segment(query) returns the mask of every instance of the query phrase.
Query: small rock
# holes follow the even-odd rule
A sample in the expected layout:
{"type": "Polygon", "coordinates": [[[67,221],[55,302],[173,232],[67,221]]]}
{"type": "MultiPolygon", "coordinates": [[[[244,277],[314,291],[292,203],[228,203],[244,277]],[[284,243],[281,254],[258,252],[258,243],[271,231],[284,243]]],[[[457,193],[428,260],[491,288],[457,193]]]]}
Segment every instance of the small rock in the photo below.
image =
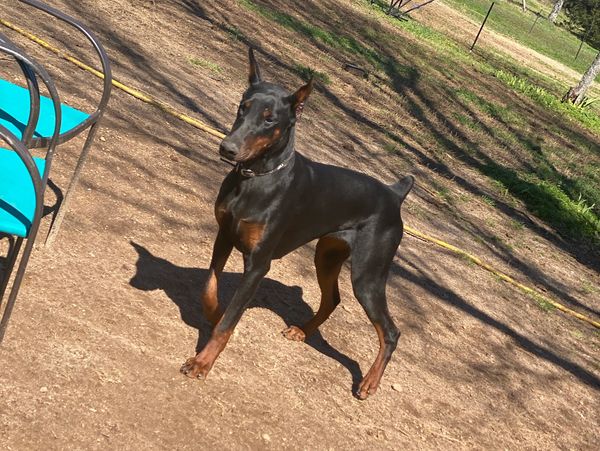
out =
{"type": "Polygon", "coordinates": [[[271,441],[271,438],[269,434],[265,433],[261,435],[263,436],[262,437],[264,441],[269,442],[271,441]]]}
{"type": "Polygon", "coordinates": [[[105,142],[106,140],[107,139],[103,136],[100,136],[100,141],[105,142]]]}
{"type": "Polygon", "coordinates": [[[392,389],[396,391],[400,392],[402,391],[402,387],[401,384],[395,383],[396,384],[392,384],[392,389]]]}
{"type": "Polygon", "coordinates": [[[44,393],[48,392],[48,388],[44,386],[45,387],[41,387],[40,389],[40,392],[44,393]]]}

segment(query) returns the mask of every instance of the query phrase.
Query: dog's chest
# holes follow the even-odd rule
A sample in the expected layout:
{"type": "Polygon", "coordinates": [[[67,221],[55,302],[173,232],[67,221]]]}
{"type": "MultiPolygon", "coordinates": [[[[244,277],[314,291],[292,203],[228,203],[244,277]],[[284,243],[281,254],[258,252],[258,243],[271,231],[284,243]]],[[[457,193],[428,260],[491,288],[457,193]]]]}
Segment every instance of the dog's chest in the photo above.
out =
{"type": "Polygon", "coordinates": [[[255,212],[250,211],[242,205],[240,205],[239,199],[226,197],[215,205],[215,216],[221,231],[227,234],[237,249],[244,253],[248,253],[252,251],[259,245],[262,240],[266,226],[265,221],[261,221],[255,212]]]}

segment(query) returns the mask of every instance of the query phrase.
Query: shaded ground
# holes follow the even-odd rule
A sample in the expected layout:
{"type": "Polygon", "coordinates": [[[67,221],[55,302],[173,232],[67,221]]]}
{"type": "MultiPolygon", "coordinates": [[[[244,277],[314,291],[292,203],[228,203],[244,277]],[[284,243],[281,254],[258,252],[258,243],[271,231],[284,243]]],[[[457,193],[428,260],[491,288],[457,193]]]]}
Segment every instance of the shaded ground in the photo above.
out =
{"type": "MultiPolygon", "coordinates": [[[[560,313],[543,311],[537,303],[473,266],[423,242],[406,237],[396,257],[388,287],[391,313],[404,335],[376,396],[364,403],[351,397],[351,388],[376,356],[376,334],[353,297],[346,267],[341,276],[342,303],[309,346],[286,341],[279,332],[288,324],[304,320],[317,305],[319,294],[312,267],[312,244],[275,263],[206,383],[188,380],[178,373],[179,365],[192,353],[204,325],[196,304],[216,229],[211,206],[228,167],[217,159],[218,141],[116,91],[101,135],[56,247],[36,249],[0,357],[0,448],[100,449],[297,448],[309,449],[530,448],[592,449],[598,441],[600,371],[598,332],[560,313]]],[[[470,114],[472,107],[455,92],[462,85],[510,107],[529,111],[531,130],[546,126],[550,141],[560,140],[566,152],[578,149],[582,142],[597,150],[598,138],[570,123],[562,133],[550,133],[553,117],[462,62],[452,66],[436,57],[436,50],[381,21],[360,2],[306,2],[296,8],[280,1],[256,2],[336,33],[342,30],[364,45],[375,46],[387,62],[386,83],[374,84],[339,69],[349,54],[329,48],[308,33],[283,27],[232,0],[222,2],[114,0],[71,2],[50,1],[86,21],[107,45],[118,80],[140,87],[221,129],[229,127],[246,80],[246,43],[256,45],[264,76],[292,89],[302,83],[293,70],[301,64],[329,74],[332,84],[319,87],[310,100],[298,129],[298,150],[315,159],[358,169],[391,183],[400,173],[413,172],[420,183],[406,203],[405,222],[479,255],[524,282],[597,319],[600,308],[597,255],[583,244],[566,240],[529,212],[519,199],[509,201],[497,193],[482,170],[494,163],[510,169],[526,167],[531,155],[516,154],[491,133],[473,132],[452,120],[452,113],[470,114]],[[366,41],[362,30],[395,35],[404,45],[386,46],[366,41]],[[195,58],[214,64],[193,64],[195,58]]],[[[89,94],[87,76],[50,58],[69,104],[84,106],[89,94]]],[[[1,1],[3,15],[61,43],[68,35],[47,31],[55,25],[9,1],[1,1]]],[[[56,158],[54,182],[61,187],[73,163],[73,147],[67,144],[56,158]]],[[[235,254],[226,267],[222,295],[228,297],[238,282],[242,260],[235,254]]],[[[12,35],[41,59],[48,55],[12,35]]],[[[506,132],[523,141],[520,130],[505,124],[506,132]]],[[[81,55],[83,49],[66,43],[68,51],[81,55]]],[[[12,74],[13,68],[2,66],[2,76],[12,74]]]]}

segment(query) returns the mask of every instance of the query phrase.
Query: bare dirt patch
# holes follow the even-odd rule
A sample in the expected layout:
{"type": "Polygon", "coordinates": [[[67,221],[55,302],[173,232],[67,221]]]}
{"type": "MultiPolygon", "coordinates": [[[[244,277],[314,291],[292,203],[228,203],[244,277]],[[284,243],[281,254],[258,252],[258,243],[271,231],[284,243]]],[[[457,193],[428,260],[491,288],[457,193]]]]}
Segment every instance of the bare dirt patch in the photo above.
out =
{"type": "MultiPolygon", "coordinates": [[[[426,243],[406,236],[394,262],[388,286],[390,310],[403,334],[377,394],[364,403],[352,398],[351,389],[373,360],[377,350],[376,333],[353,296],[346,267],[341,276],[342,304],[308,345],[284,340],[280,331],[309,317],[318,304],[319,292],[312,264],[312,244],[275,263],[206,382],[191,381],[177,372],[206,327],[197,304],[216,230],[212,204],[228,167],[217,159],[218,141],[115,90],[107,119],[55,248],[38,247],[31,262],[0,356],[0,447],[7,449],[271,449],[416,449],[463,448],[590,449],[598,442],[599,338],[595,330],[555,312],[544,312],[535,302],[473,266],[426,243]]],[[[479,86],[511,101],[499,84],[461,66],[431,65],[410,36],[401,36],[411,45],[390,50],[389,56],[409,68],[403,86],[375,85],[340,69],[348,56],[298,32],[279,26],[229,0],[220,2],[116,0],[49,1],[87,23],[106,43],[118,80],[142,88],[223,130],[231,123],[246,80],[246,43],[254,43],[265,76],[293,89],[302,83],[293,70],[299,63],[327,73],[333,82],[313,93],[297,132],[297,149],[312,158],[364,171],[390,183],[407,171],[416,174],[420,186],[407,198],[404,221],[476,253],[514,276],[597,318],[600,305],[597,267],[580,247],[564,240],[518,205],[514,208],[498,200],[493,208],[480,199],[495,194],[475,165],[487,153],[511,154],[483,143],[475,159],[460,159],[457,153],[438,155],[438,150],[473,145],[465,131],[443,129],[450,111],[462,108],[445,85],[479,86]],[[445,185],[459,202],[453,205],[430,193],[445,185]],[[521,230],[509,228],[514,216],[526,224],[521,230]]],[[[362,28],[398,33],[354,2],[271,2],[261,4],[335,32],[340,27],[363,43],[362,28]]],[[[16,36],[9,35],[47,64],[60,81],[65,100],[78,107],[93,95],[88,77],[16,36]]],[[[56,42],[67,41],[68,34],[54,32],[55,24],[14,2],[2,1],[2,15],[56,42]]],[[[66,145],[57,157],[53,179],[61,187],[74,162],[73,146],[66,145]]],[[[243,264],[235,254],[224,271],[222,297],[231,296],[243,264]]],[[[548,119],[532,104],[520,102],[541,124],[548,119]]],[[[67,50],[86,58],[83,49],[67,43],[67,50]]],[[[580,139],[599,140],[570,125],[580,139]]],[[[0,74],[15,74],[13,67],[1,68],[0,74]]]]}

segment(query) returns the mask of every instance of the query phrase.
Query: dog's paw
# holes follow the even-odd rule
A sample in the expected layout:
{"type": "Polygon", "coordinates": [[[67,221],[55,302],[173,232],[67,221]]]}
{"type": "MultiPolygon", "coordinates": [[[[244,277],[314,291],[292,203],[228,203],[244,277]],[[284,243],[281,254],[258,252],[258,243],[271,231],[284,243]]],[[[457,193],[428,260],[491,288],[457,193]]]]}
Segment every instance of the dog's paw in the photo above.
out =
{"type": "Polygon", "coordinates": [[[283,331],[282,332],[283,336],[288,339],[294,341],[304,341],[306,337],[305,333],[299,327],[295,326],[290,326],[290,327],[283,331]]]}
{"type": "Polygon", "coordinates": [[[181,366],[180,371],[181,373],[190,378],[197,379],[205,379],[208,374],[210,370],[210,366],[200,363],[197,361],[196,357],[191,357],[181,366]]]}
{"type": "Polygon", "coordinates": [[[366,400],[369,396],[374,394],[377,390],[379,385],[379,381],[367,374],[367,375],[361,382],[355,395],[358,399],[362,400],[366,400]]]}

